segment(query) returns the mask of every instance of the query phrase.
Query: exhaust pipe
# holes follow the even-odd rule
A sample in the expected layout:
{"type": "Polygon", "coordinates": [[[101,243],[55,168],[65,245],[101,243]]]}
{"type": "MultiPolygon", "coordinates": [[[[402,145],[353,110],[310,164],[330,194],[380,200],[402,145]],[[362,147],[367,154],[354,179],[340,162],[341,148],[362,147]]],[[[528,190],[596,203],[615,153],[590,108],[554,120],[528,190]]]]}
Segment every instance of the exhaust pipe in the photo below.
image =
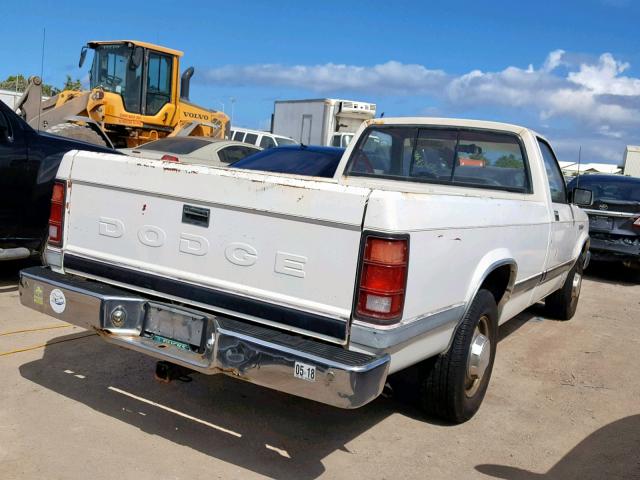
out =
{"type": "Polygon", "coordinates": [[[15,260],[27,258],[31,255],[31,251],[27,249],[22,247],[15,248],[5,249],[0,248],[0,261],[9,260],[15,260]]]}
{"type": "Polygon", "coordinates": [[[180,94],[181,99],[189,101],[190,87],[190,80],[194,73],[194,67],[188,67],[183,73],[181,77],[180,94]]]}

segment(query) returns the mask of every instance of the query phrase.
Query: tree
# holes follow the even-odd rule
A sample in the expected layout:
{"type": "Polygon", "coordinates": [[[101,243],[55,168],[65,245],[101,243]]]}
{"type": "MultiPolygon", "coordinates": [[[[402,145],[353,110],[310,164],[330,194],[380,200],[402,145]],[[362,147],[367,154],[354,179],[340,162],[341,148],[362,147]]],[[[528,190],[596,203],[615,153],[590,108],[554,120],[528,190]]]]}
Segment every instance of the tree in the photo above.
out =
{"type": "Polygon", "coordinates": [[[512,154],[504,155],[498,158],[495,163],[494,166],[503,168],[522,169],[524,165],[522,158],[517,158],[512,154]]]}
{"type": "Polygon", "coordinates": [[[72,80],[72,78],[70,75],[66,75],[66,80],[62,90],[71,90],[78,91],[82,90],[82,85],[80,80],[78,79],[72,80]]]}
{"type": "MultiPolygon", "coordinates": [[[[27,88],[28,82],[27,78],[24,75],[20,74],[18,75],[10,75],[4,80],[0,82],[0,89],[15,91],[21,93],[27,88]]],[[[81,82],[79,79],[73,80],[71,76],[67,74],[65,83],[62,89],[65,90],[81,90],[82,88],[81,82]]],[[[43,83],[42,90],[44,96],[53,96],[59,93],[62,90],[50,84],[43,83]]]]}
{"type": "Polygon", "coordinates": [[[8,76],[4,81],[0,81],[0,89],[9,90],[20,92],[22,92],[26,89],[27,83],[27,79],[21,74],[16,76],[12,75],[8,76]]]}

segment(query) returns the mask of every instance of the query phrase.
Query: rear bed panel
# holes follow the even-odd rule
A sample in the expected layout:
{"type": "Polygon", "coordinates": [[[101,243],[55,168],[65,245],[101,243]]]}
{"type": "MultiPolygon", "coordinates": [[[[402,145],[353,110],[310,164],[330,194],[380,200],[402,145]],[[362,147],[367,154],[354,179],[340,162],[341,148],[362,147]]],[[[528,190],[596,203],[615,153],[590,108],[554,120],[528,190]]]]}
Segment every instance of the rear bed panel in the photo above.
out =
{"type": "MultiPolygon", "coordinates": [[[[340,186],[334,183],[277,176],[268,180],[266,175],[175,164],[114,156],[101,156],[99,163],[93,154],[81,152],[76,157],[72,167],[66,224],[65,254],[191,284],[235,296],[341,321],[345,325],[338,336],[340,341],[346,340],[346,327],[351,311],[363,215],[368,189],[340,186]],[[185,204],[208,212],[208,227],[182,221],[185,204]]],[[[239,315],[257,320],[255,315],[238,310],[239,315]]]]}

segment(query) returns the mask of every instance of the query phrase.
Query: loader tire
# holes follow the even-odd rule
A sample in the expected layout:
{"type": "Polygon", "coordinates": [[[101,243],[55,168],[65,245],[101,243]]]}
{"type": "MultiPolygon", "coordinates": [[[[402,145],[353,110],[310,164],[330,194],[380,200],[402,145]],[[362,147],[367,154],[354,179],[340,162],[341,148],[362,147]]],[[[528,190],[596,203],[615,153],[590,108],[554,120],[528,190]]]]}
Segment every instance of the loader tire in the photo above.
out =
{"type": "Polygon", "coordinates": [[[103,137],[101,136],[90,127],[71,123],[62,123],[53,126],[46,130],[46,132],[59,136],[81,141],[100,146],[108,146],[103,137]]]}
{"type": "Polygon", "coordinates": [[[454,424],[462,423],[470,419],[479,409],[487,389],[493,368],[498,338],[498,311],[494,297],[487,289],[481,289],[477,294],[454,335],[453,341],[448,351],[422,365],[422,372],[419,376],[419,401],[423,410],[428,414],[454,424]]]}

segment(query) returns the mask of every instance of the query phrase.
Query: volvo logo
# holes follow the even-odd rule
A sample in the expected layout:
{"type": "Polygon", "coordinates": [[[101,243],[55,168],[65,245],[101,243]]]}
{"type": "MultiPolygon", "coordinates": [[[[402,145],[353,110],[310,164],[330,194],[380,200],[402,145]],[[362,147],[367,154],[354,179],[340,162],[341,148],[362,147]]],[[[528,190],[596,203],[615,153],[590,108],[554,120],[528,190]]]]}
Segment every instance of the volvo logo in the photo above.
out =
{"type": "Polygon", "coordinates": [[[606,204],[602,204],[602,202],[599,206],[599,209],[602,210],[608,210],[608,205],[606,204]]]}

